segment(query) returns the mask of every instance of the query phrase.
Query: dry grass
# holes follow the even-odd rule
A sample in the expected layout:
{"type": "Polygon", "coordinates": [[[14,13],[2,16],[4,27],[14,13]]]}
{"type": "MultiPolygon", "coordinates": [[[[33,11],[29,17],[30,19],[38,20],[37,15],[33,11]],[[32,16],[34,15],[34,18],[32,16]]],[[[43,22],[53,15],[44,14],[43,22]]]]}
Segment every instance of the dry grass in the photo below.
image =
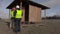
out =
{"type": "MultiPolygon", "coordinates": [[[[60,34],[60,20],[56,20],[50,19],[52,20],[46,20],[44,21],[43,19],[42,24],[45,24],[41,26],[42,25],[37,26],[33,25],[34,26],[23,26],[21,30],[21,34],[60,34]]],[[[1,31],[3,32],[0,32],[1,34],[5,34],[3,33],[8,34],[14,34],[12,33],[14,32],[10,31],[9,30],[4,22],[1,22],[0,25],[1,25],[0,30],[1,31]]]]}
{"type": "MultiPolygon", "coordinates": [[[[23,27],[23,29],[22,29],[24,34],[60,34],[60,20],[55,20],[51,19],[53,20],[47,20],[45,21],[46,23],[41,23],[45,25],[41,26],[34,26],[36,25],[28,27],[23,27]]],[[[42,21],[44,22],[44,20],[42,21]]]]}

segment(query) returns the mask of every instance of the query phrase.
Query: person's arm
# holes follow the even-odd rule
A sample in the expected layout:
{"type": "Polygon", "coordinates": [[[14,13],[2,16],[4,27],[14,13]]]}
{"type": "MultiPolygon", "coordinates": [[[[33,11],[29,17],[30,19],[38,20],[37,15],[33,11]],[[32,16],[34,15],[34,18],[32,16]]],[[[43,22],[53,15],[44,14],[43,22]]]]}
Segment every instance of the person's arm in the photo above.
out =
{"type": "Polygon", "coordinates": [[[14,18],[16,15],[17,11],[14,11],[14,18]]]}

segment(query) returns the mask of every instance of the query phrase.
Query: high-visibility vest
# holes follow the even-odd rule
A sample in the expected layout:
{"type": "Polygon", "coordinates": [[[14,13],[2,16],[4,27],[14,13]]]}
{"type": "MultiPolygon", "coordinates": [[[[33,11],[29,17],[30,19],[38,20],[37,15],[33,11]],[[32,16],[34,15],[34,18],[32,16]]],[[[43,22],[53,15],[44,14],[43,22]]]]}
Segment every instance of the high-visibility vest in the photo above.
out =
{"type": "Polygon", "coordinates": [[[14,11],[12,9],[10,12],[11,17],[14,17],[14,11]]]}
{"type": "Polygon", "coordinates": [[[15,18],[22,18],[22,10],[17,10],[17,12],[15,18]]]}

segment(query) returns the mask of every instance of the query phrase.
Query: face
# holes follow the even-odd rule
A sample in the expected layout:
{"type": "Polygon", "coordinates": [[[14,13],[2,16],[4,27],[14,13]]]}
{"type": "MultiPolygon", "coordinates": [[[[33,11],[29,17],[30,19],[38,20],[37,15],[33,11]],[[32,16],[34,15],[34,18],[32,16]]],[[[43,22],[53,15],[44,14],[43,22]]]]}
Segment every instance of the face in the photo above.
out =
{"type": "Polygon", "coordinates": [[[14,7],[11,9],[15,11],[17,9],[14,7]]]}

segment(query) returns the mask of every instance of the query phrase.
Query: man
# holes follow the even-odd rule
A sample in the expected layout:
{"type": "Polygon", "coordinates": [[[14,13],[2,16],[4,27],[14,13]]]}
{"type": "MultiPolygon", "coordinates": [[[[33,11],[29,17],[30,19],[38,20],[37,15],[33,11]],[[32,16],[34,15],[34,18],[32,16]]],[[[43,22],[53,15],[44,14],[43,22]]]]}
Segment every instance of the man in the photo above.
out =
{"type": "Polygon", "coordinates": [[[12,31],[16,32],[19,32],[20,30],[20,25],[22,17],[22,11],[17,4],[16,9],[17,9],[14,13],[14,18],[15,16],[14,23],[14,30],[12,31]]]}
{"type": "Polygon", "coordinates": [[[13,26],[14,18],[14,11],[16,11],[16,7],[13,7],[10,12],[11,19],[10,28],[13,29],[13,28],[14,24],[13,26]]]}

